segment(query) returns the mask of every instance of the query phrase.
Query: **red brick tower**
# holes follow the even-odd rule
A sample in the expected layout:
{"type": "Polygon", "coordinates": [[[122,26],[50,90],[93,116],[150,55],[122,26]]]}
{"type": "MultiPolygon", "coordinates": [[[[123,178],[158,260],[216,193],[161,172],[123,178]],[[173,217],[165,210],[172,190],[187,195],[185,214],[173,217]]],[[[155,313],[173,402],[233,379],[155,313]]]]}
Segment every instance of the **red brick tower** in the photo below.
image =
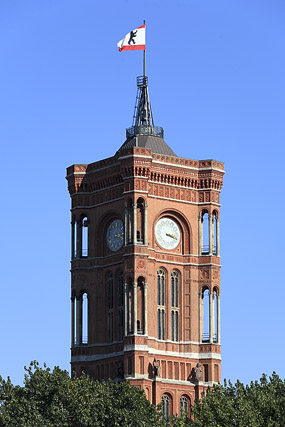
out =
{"type": "Polygon", "coordinates": [[[72,370],[79,374],[82,370],[99,380],[110,378],[119,381],[127,379],[134,385],[144,390],[148,399],[155,404],[162,402],[164,414],[179,413],[181,407],[189,411],[194,400],[205,388],[220,380],[220,254],[219,245],[220,192],[222,187],[224,170],[223,163],[212,160],[199,161],[178,157],[163,139],[163,129],[154,126],[148,94],[147,77],[138,78],[138,91],[133,126],[127,130],[127,139],[114,156],[88,165],[73,165],[67,169],[68,186],[72,201],[71,215],[72,231],[71,288],[72,314],[72,328],[71,360],[72,370]]]}

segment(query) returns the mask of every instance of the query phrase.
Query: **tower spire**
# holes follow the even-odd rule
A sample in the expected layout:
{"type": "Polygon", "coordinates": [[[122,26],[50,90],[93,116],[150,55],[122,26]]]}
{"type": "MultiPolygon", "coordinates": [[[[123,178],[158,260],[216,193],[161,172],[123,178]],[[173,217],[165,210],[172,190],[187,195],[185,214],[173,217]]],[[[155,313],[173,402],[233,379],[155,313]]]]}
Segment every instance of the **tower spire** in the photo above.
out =
{"type": "Polygon", "coordinates": [[[148,89],[148,77],[144,75],[144,76],[137,77],[137,94],[135,108],[134,107],[133,123],[131,128],[126,129],[126,136],[127,138],[139,135],[148,135],[157,136],[163,138],[164,132],[162,127],[153,126],[154,124],[149,96],[148,89]]]}

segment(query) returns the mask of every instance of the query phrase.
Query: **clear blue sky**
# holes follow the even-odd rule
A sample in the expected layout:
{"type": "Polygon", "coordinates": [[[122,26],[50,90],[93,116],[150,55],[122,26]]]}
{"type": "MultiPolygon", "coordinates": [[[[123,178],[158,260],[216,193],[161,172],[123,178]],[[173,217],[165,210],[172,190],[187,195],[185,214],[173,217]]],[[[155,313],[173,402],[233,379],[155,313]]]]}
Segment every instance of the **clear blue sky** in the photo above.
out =
{"type": "Polygon", "coordinates": [[[146,0],[139,2],[130,0],[112,1],[80,0],[2,0],[0,4],[0,130],[1,152],[1,246],[0,375],[10,375],[14,383],[22,383],[24,365],[35,359],[42,363],[69,369],[70,348],[70,204],[65,177],[65,168],[74,163],[89,163],[113,155],[125,139],[125,128],[131,125],[136,93],[136,77],[142,73],[142,52],[117,52],[116,43],[128,32],[147,21],[147,73],[155,124],[164,127],[166,141],[179,156],[194,159],[213,158],[225,162],[226,173],[222,192],[221,235],[222,277],[222,377],[248,382],[276,370],[280,377],[285,378],[284,301],[284,250],[285,244],[283,170],[285,126],[284,50],[285,34],[285,0],[146,0]]]}

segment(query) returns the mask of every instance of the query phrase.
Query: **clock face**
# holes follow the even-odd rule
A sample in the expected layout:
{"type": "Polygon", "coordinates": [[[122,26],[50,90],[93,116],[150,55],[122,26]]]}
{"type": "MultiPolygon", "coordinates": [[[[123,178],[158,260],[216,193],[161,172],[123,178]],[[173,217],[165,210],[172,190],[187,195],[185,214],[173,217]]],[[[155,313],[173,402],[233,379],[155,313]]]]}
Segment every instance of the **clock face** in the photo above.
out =
{"type": "Polygon", "coordinates": [[[160,219],[156,224],[155,229],[155,235],[156,239],[160,246],[164,248],[169,250],[173,249],[177,247],[180,241],[181,237],[180,229],[176,222],[169,218],[165,217],[160,219]]]}
{"type": "Polygon", "coordinates": [[[112,221],[108,228],[107,232],[106,237],[108,248],[112,251],[116,251],[120,249],[123,245],[124,241],[124,234],[123,223],[121,220],[117,219],[112,221]]]}

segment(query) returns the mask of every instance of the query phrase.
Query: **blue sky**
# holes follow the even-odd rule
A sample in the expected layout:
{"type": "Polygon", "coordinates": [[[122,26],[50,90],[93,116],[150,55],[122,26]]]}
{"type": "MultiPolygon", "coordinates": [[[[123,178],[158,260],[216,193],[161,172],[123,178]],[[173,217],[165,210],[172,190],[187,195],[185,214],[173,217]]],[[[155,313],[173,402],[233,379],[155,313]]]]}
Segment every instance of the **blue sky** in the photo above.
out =
{"type": "Polygon", "coordinates": [[[283,170],[285,126],[284,52],[285,30],[285,4],[282,0],[147,0],[141,3],[128,0],[99,2],[95,0],[3,0],[0,4],[0,85],[1,197],[1,245],[0,376],[10,375],[14,383],[23,383],[23,366],[34,360],[69,369],[70,348],[70,204],[65,177],[65,168],[74,163],[89,163],[113,155],[125,139],[125,128],[131,125],[136,93],[136,77],[142,74],[142,52],[117,52],[116,44],[126,33],[142,24],[145,18],[147,26],[147,71],[150,95],[155,124],[164,127],[166,141],[179,156],[194,159],[212,158],[225,162],[226,173],[221,197],[222,315],[222,377],[248,382],[274,370],[284,379],[285,375],[284,358],[284,248],[285,244],[283,170]]]}

